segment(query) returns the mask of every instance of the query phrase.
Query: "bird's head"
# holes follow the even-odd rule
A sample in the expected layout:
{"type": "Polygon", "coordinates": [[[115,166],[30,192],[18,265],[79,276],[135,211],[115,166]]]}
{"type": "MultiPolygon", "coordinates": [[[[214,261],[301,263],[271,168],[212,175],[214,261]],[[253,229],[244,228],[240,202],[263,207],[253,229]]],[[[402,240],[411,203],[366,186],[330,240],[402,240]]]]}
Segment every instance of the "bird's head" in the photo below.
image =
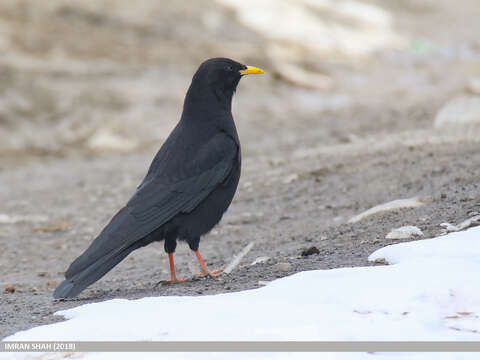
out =
{"type": "Polygon", "coordinates": [[[191,90],[198,92],[203,92],[210,90],[219,98],[231,99],[242,76],[249,74],[262,74],[264,71],[256,67],[244,65],[228,58],[213,58],[203,62],[195,74],[192,80],[191,90]]]}

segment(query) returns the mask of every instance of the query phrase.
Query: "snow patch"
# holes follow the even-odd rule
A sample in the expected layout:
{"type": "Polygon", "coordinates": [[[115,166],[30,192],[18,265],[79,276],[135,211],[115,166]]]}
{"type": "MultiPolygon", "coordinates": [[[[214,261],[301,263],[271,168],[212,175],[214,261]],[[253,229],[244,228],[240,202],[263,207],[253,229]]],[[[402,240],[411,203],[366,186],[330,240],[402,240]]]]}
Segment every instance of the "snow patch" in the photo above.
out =
{"type": "MultiPolygon", "coordinates": [[[[477,278],[480,271],[480,226],[465,231],[452,233],[441,237],[388,246],[374,252],[368,260],[383,258],[395,265],[321,270],[303,272],[274,281],[261,288],[233,293],[204,296],[178,296],[152,297],[135,300],[116,299],[56,312],[66,317],[67,321],[38,327],[17,333],[3,340],[17,340],[98,341],[147,340],[166,341],[278,340],[292,341],[296,340],[397,341],[480,341],[480,283],[477,278]]],[[[196,359],[233,359],[292,358],[291,354],[227,354],[198,353],[196,359]]],[[[390,359],[393,354],[346,353],[324,356],[337,359],[390,359]]],[[[0,354],[0,359],[41,359],[43,354],[0,354]]],[[[79,359],[120,359],[119,354],[77,354],[79,359]]],[[[431,359],[427,354],[394,354],[396,359],[431,359]]],[[[191,358],[192,354],[168,354],[169,359],[191,358]]],[[[296,354],[295,358],[317,359],[319,354],[296,354]]],[[[464,353],[454,359],[477,359],[478,355],[464,353]]],[[[434,359],[452,359],[451,354],[437,354],[434,359]]],[[[142,354],[140,358],[147,358],[147,354],[142,354]]]]}

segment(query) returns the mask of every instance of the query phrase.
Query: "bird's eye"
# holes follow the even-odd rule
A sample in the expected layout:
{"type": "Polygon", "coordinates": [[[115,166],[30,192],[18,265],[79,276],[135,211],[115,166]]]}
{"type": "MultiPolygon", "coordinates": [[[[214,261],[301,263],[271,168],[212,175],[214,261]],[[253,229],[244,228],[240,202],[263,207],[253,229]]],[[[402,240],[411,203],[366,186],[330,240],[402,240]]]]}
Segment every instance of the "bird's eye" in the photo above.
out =
{"type": "Polygon", "coordinates": [[[227,71],[232,71],[233,69],[234,68],[230,65],[229,64],[226,68],[227,71]]]}

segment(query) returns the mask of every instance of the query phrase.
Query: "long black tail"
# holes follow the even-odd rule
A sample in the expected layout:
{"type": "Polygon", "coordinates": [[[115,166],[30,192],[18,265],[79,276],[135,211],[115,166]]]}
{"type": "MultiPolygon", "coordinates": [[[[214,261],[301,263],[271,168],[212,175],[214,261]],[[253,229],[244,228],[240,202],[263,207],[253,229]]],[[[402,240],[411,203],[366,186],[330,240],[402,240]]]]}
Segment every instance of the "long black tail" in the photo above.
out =
{"type": "Polygon", "coordinates": [[[126,208],[122,208],[112,219],[99,235],[92,243],[87,250],[72,263],[66,273],[66,279],[58,286],[53,294],[54,298],[69,298],[74,297],[91,284],[98,280],[133,251],[138,248],[146,245],[152,241],[150,237],[146,236],[147,231],[141,232],[141,226],[126,208]]]}
{"type": "Polygon", "coordinates": [[[76,296],[87,287],[102,277],[134,250],[139,247],[134,244],[132,246],[125,249],[108,257],[101,258],[80,272],[62,282],[56,289],[53,294],[54,298],[71,298],[76,296]]]}

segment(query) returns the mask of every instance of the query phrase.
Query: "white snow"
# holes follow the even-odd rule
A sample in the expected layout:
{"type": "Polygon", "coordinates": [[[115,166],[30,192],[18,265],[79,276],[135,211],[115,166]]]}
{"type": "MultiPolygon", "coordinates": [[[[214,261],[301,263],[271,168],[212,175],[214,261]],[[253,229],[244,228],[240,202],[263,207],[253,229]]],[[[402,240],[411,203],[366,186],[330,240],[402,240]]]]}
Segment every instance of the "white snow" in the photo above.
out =
{"type": "Polygon", "coordinates": [[[369,261],[375,261],[375,259],[383,258],[390,264],[399,264],[417,266],[421,266],[426,263],[430,266],[440,263],[445,267],[437,277],[442,277],[456,272],[456,269],[449,268],[450,265],[459,265],[456,263],[461,263],[465,265],[470,264],[478,266],[477,271],[480,270],[480,227],[475,227],[466,231],[448,234],[437,238],[408,242],[387,246],[376,251],[369,256],[369,261]]]}
{"type": "MultiPolygon", "coordinates": [[[[460,340],[480,340],[480,226],[465,231],[452,233],[442,237],[388,246],[373,253],[368,260],[383,258],[392,265],[385,266],[346,268],[303,272],[274,281],[262,288],[240,292],[207,296],[153,297],[136,300],[119,299],[84,305],[56,313],[67,317],[67,321],[38,327],[12,335],[3,340],[161,340],[359,340],[451,341],[460,340]]],[[[372,359],[478,359],[478,353],[450,354],[377,354],[355,353],[329,354],[247,354],[197,353],[195,359],[372,359]]],[[[102,359],[159,358],[154,354],[99,354],[77,354],[79,359],[102,359]]],[[[27,359],[27,354],[0,354],[1,359],[27,359]]],[[[192,358],[193,354],[174,353],[164,358],[173,359],[192,358]]],[[[40,359],[42,354],[30,354],[29,359],[40,359]]]]}

